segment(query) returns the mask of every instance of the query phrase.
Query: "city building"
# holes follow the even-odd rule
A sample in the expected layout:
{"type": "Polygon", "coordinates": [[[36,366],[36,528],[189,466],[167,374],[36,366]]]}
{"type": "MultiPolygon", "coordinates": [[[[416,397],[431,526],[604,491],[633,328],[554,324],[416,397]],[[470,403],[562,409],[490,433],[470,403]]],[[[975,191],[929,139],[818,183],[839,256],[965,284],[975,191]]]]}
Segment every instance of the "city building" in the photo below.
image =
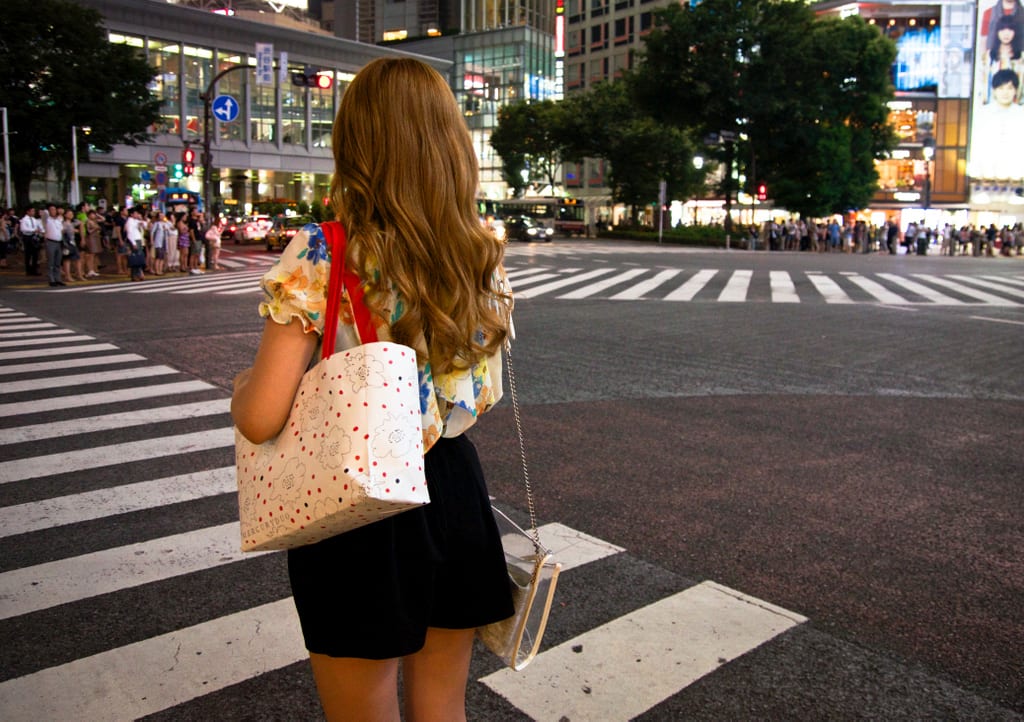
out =
{"type": "MultiPolygon", "coordinates": [[[[558,99],[562,97],[562,58],[559,48],[557,9],[563,7],[564,0],[406,0],[396,3],[386,0],[347,3],[333,2],[336,13],[332,26],[337,34],[385,43],[392,47],[451,61],[450,85],[466,118],[480,165],[481,195],[496,199],[507,197],[507,185],[503,179],[501,161],[490,145],[490,136],[497,123],[499,109],[504,105],[521,100],[558,99]]],[[[325,0],[323,10],[326,18],[329,3],[325,0]]]]}
{"type": "MultiPolygon", "coordinates": [[[[238,110],[233,121],[214,113],[209,128],[211,181],[208,201],[218,209],[247,214],[257,202],[320,203],[327,196],[333,165],[330,147],[331,128],[342,92],[356,71],[371,60],[383,56],[410,56],[409,51],[346,40],[311,27],[257,21],[151,0],[78,0],[102,13],[111,42],[136,46],[158,72],[151,90],[160,101],[160,118],[150,143],[134,146],[118,145],[109,153],[90,152],[88,161],[79,164],[82,197],[119,204],[130,196],[134,201],[156,202],[173,187],[202,194],[202,147],[206,135],[203,94],[217,73],[238,66],[219,80],[211,96],[230,96],[229,110],[238,110]],[[295,85],[291,76],[314,70],[333,81],[325,89],[295,85]],[[177,175],[187,143],[195,153],[196,173],[188,177],[177,175]],[[257,57],[257,43],[264,45],[262,58],[257,57]]],[[[417,56],[447,76],[453,63],[434,57],[417,56]]]]}
{"type": "Polygon", "coordinates": [[[933,228],[946,223],[1005,226],[1024,221],[1024,94],[1020,91],[1024,76],[1024,7],[1016,0],[951,1],[914,4],[893,0],[862,2],[828,0],[814,6],[820,14],[859,15],[896,42],[898,54],[891,73],[897,97],[890,103],[890,122],[901,141],[889,158],[878,163],[880,187],[869,209],[876,219],[898,213],[901,224],[923,221],[933,228]],[[1011,97],[1007,108],[1000,108],[990,82],[1001,67],[1010,70],[1011,97]],[[1000,57],[997,22],[1007,6],[1007,27],[1011,27],[1006,57],[1000,57]]]}

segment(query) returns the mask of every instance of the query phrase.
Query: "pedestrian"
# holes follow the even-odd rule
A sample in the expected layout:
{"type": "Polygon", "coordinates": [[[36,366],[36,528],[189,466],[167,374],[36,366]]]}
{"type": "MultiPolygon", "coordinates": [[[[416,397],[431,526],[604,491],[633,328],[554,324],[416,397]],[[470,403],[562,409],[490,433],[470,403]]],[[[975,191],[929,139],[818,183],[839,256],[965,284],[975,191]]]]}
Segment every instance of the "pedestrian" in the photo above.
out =
{"type": "Polygon", "coordinates": [[[166,262],[168,241],[169,235],[172,227],[163,213],[157,213],[155,222],[151,225],[150,234],[153,255],[152,268],[154,275],[163,275],[166,262]]]}
{"type": "Polygon", "coordinates": [[[98,278],[100,275],[98,270],[99,266],[99,260],[103,250],[102,239],[102,223],[99,215],[96,211],[90,210],[87,215],[85,231],[85,242],[84,251],[86,274],[86,278],[98,278]]]}
{"type": "Polygon", "coordinates": [[[203,262],[205,225],[202,212],[194,210],[188,224],[190,244],[189,263],[189,273],[192,275],[202,275],[204,272],[201,266],[203,262]]]}
{"type": "Polygon", "coordinates": [[[25,213],[19,222],[19,232],[23,249],[25,271],[26,275],[33,276],[41,275],[39,268],[39,245],[44,233],[44,229],[41,219],[37,217],[37,210],[31,206],[25,209],[25,213]]]}
{"type": "Polygon", "coordinates": [[[129,268],[131,281],[142,281],[145,277],[144,271],[145,261],[140,266],[137,261],[133,263],[129,259],[129,255],[133,256],[140,252],[145,253],[145,241],[144,237],[145,223],[142,219],[140,209],[133,207],[124,225],[124,237],[130,253],[126,256],[126,264],[129,268]]]}
{"type": "Polygon", "coordinates": [[[219,258],[221,247],[224,222],[223,218],[218,217],[208,229],[205,234],[206,248],[207,269],[222,270],[222,268],[219,264],[219,258]]]}
{"type": "Polygon", "coordinates": [[[62,279],[62,270],[63,256],[62,252],[63,224],[64,220],[63,213],[59,211],[55,204],[50,204],[43,222],[44,228],[45,250],[47,262],[49,286],[53,287],[66,285],[62,279]]]}
{"type": "MultiPolygon", "coordinates": [[[[498,353],[508,333],[510,301],[501,266],[502,245],[479,223],[475,199],[479,175],[471,139],[446,80],[428,65],[409,58],[382,58],[369,63],[355,77],[342,97],[333,133],[335,167],[330,203],[347,233],[346,269],[361,277],[379,338],[408,344],[417,350],[424,425],[425,467],[431,503],[287,554],[292,593],[327,720],[399,720],[397,679],[401,665],[406,719],[465,720],[465,695],[475,628],[509,617],[513,611],[503,553],[474,447],[462,432],[501,397],[498,353]],[[385,151],[389,162],[377,162],[385,151]]],[[[358,344],[348,299],[338,308],[324,309],[324,286],[332,262],[320,227],[307,227],[297,233],[262,282],[267,299],[259,308],[267,320],[254,366],[237,375],[231,410],[239,431],[256,443],[275,436],[284,424],[301,376],[312,358],[325,320],[338,325],[339,349],[358,344]]]]}
{"type": "Polygon", "coordinates": [[[83,269],[83,260],[76,241],[78,234],[74,210],[67,208],[63,214],[62,241],[62,260],[63,280],[69,282],[86,280],[83,269]]]}
{"type": "Polygon", "coordinates": [[[163,217],[167,224],[166,253],[166,263],[165,272],[175,272],[180,270],[180,250],[178,245],[179,237],[179,232],[176,221],[172,216],[163,215],[163,217]]]}
{"type": "Polygon", "coordinates": [[[0,268],[7,268],[7,256],[9,251],[12,234],[12,227],[8,222],[8,217],[6,211],[0,218],[0,268]]]}
{"type": "Polygon", "coordinates": [[[182,213],[178,215],[176,224],[178,232],[179,264],[177,269],[184,274],[190,272],[191,264],[191,234],[190,227],[186,219],[186,215],[182,213]]]}
{"type": "Polygon", "coordinates": [[[129,218],[129,211],[127,207],[123,207],[113,218],[113,241],[115,245],[116,271],[118,275],[128,275],[128,263],[129,245],[125,233],[125,227],[129,218]]]}

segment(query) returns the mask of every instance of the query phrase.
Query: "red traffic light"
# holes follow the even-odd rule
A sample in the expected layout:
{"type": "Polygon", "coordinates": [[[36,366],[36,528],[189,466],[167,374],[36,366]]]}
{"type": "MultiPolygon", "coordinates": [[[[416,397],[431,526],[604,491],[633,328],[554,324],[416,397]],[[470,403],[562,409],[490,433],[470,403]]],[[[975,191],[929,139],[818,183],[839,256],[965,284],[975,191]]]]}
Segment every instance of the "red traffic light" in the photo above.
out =
{"type": "Polygon", "coordinates": [[[763,183],[758,185],[757,192],[757,199],[763,201],[767,199],[767,185],[763,183]]]}
{"type": "Polygon", "coordinates": [[[191,162],[183,163],[183,169],[182,171],[184,176],[191,176],[194,172],[194,166],[191,162]]]}
{"type": "Polygon", "coordinates": [[[182,156],[182,160],[183,164],[191,165],[194,163],[195,155],[195,151],[189,147],[186,146],[183,150],[182,156]]]}
{"type": "Polygon", "coordinates": [[[329,72],[319,72],[314,77],[314,83],[316,87],[322,90],[330,89],[333,85],[333,79],[329,72]]]}

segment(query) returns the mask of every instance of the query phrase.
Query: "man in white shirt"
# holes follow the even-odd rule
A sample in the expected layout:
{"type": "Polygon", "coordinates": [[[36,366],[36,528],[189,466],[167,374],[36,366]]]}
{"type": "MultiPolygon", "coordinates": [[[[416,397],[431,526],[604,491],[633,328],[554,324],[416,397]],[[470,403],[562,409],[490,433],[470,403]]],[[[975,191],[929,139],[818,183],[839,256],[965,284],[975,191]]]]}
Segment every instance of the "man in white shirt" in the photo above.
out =
{"type": "Polygon", "coordinates": [[[140,211],[136,208],[132,208],[129,217],[125,222],[124,229],[125,237],[130,247],[129,252],[129,265],[132,280],[144,280],[144,266],[132,266],[132,254],[145,249],[144,240],[144,235],[145,223],[141,217],[140,211]]]}
{"type": "Polygon", "coordinates": [[[62,280],[62,248],[63,216],[54,204],[50,204],[43,223],[44,227],[45,247],[47,258],[49,285],[53,287],[66,285],[62,280]]]}
{"type": "Polygon", "coordinates": [[[34,207],[29,207],[19,222],[19,228],[24,254],[26,275],[35,276],[41,275],[38,265],[39,243],[42,236],[43,228],[34,207]]]}

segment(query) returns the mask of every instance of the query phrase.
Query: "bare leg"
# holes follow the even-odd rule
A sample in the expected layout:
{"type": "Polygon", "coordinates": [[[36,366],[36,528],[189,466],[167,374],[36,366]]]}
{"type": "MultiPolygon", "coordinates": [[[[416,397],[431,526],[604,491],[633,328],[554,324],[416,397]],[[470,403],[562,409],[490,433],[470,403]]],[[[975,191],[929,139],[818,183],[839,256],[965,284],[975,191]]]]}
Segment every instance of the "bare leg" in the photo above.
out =
{"type": "Polygon", "coordinates": [[[420,651],[403,659],[403,684],[405,717],[408,722],[462,722],[466,721],[465,696],[475,630],[454,630],[430,628],[427,632],[425,645],[420,651]]]}
{"type": "Polygon", "coordinates": [[[356,720],[368,722],[399,722],[400,718],[397,691],[398,659],[372,660],[348,658],[336,658],[310,653],[314,676],[326,719],[330,722],[346,720],[356,720]]]}

